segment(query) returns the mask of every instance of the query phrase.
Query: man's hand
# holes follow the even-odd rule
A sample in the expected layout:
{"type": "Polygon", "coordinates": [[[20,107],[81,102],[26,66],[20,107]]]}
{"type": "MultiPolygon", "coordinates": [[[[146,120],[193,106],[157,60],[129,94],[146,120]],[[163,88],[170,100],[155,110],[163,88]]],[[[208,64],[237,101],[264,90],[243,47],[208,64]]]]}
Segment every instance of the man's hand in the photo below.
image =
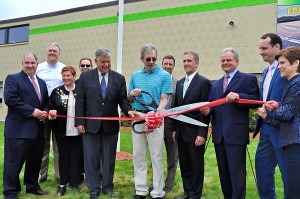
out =
{"type": "Polygon", "coordinates": [[[231,92],[226,96],[226,101],[229,102],[233,102],[237,99],[239,99],[239,95],[237,93],[231,92]]]}
{"type": "Polygon", "coordinates": [[[33,114],[32,112],[32,116],[42,121],[47,118],[48,115],[46,111],[42,111],[36,108],[35,107],[33,114]]]}
{"type": "Polygon", "coordinates": [[[79,133],[81,134],[85,133],[85,129],[84,125],[80,125],[76,126],[78,130],[79,133]]]}
{"type": "Polygon", "coordinates": [[[200,146],[204,144],[205,144],[205,138],[201,137],[202,136],[197,136],[195,142],[195,146],[200,146]]]}
{"type": "Polygon", "coordinates": [[[128,96],[128,100],[131,101],[133,100],[133,98],[141,94],[141,89],[136,88],[130,92],[128,96]]]}
{"type": "Polygon", "coordinates": [[[204,108],[199,109],[200,113],[204,115],[205,116],[207,116],[210,112],[210,108],[206,107],[202,107],[204,108]]]}
{"type": "Polygon", "coordinates": [[[267,109],[263,106],[264,107],[258,108],[258,112],[257,113],[261,118],[265,119],[267,115],[266,110],[267,109]]]}
{"type": "Polygon", "coordinates": [[[128,111],[128,115],[131,117],[140,117],[140,115],[135,111],[128,111]]]}

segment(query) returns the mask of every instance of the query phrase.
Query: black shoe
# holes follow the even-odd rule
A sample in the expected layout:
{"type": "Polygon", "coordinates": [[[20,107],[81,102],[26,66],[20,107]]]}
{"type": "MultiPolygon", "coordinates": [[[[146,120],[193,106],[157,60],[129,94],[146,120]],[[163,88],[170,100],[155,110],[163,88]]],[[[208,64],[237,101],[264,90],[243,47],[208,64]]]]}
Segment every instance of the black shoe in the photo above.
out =
{"type": "Polygon", "coordinates": [[[178,199],[189,199],[189,196],[185,194],[185,195],[177,197],[175,198],[178,199]]]}
{"type": "Polygon", "coordinates": [[[60,196],[63,196],[65,194],[66,190],[66,186],[60,187],[62,186],[58,186],[57,190],[57,194],[60,196]]]}
{"type": "Polygon", "coordinates": [[[113,190],[109,190],[111,191],[103,191],[103,194],[108,195],[112,198],[116,198],[116,195],[113,190]]]}
{"type": "Polygon", "coordinates": [[[91,194],[90,195],[90,199],[98,199],[99,197],[99,196],[91,194]]]}
{"type": "Polygon", "coordinates": [[[135,195],[135,197],[134,195],[132,199],[146,199],[146,196],[139,195],[135,195]]]}
{"type": "Polygon", "coordinates": [[[46,178],[42,178],[38,180],[38,183],[43,183],[47,180],[47,176],[46,178]]]}
{"type": "Polygon", "coordinates": [[[73,186],[75,187],[71,187],[71,190],[74,192],[79,193],[80,191],[79,187],[77,186],[73,186]]]}
{"type": "Polygon", "coordinates": [[[163,197],[154,197],[156,198],[152,198],[155,199],[163,199],[163,197]]]}
{"type": "Polygon", "coordinates": [[[164,192],[169,193],[171,190],[172,189],[168,187],[164,187],[163,190],[164,192]]]}
{"type": "Polygon", "coordinates": [[[48,195],[48,192],[45,191],[41,189],[39,189],[34,191],[28,192],[26,193],[28,193],[36,195],[48,195]]]}

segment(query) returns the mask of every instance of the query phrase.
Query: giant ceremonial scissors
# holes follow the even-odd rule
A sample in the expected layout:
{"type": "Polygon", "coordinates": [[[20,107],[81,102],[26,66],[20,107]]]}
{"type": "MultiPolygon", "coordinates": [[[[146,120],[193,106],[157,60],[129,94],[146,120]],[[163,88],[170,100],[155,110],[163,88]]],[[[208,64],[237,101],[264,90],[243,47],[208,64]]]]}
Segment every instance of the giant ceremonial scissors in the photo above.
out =
{"type": "MultiPolygon", "coordinates": [[[[156,113],[157,113],[162,117],[168,117],[172,118],[176,120],[195,125],[200,126],[207,127],[207,125],[199,121],[181,114],[180,113],[181,112],[189,110],[194,108],[197,107],[203,106],[209,103],[210,102],[202,102],[185,105],[173,108],[167,110],[159,108],[159,107],[153,96],[149,93],[145,91],[141,91],[141,92],[150,96],[151,98],[152,99],[150,103],[144,102],[146,101],[139,100],[135,98],[134,100],[139,103],[143,105],[145,108],[150,107],[154,109],[156,109],[156,113]],[[179,113],[179,114],[175,114],[175,113],[179,113]]],[[[145,120],[140,120],[142,121],[137,121],[133,122],[132,126],[132,130],[136,133],[138,134],[142,134],[145,132],[140,132],[135,129],[135,125],[145,123],[145,120]]]]}

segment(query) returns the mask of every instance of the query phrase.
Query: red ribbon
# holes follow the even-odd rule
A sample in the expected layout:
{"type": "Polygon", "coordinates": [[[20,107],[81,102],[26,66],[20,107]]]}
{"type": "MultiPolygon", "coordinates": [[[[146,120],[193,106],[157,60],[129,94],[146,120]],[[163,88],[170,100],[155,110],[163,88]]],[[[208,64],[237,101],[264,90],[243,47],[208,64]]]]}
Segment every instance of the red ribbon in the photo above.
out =
{"type": "MultiPolygon", "coordinates": [[[[220,105],[227,103],[226,98],[223,98],[216,100],[209,103],[201,106],[195,107],[194,108],[182,111],[163,115],[159,115],[159,114],[153,111],[148,112],[145,116],[141,117],[133,118],[135,117],[80,117],[70,116],[51,114],[47,114],[53,117],[58,116],[56,117],[68,118],[66,117],[73,118],[83,119],[100,120],[117,120],[122,121],[127,120],[125,121],[131,120],[135,120],[136,121],[141,120],[145,120],[145,123],[148,129],[154,129],[160,127],[162,123],[162,118],[166,117],[183,114],[189,112],[195,111],[205,107],[212,107],[220,105]]],[[[267,104],[276,109],[278,108],[278,107],[264,101],[253,100],[243,99],[237,99],[236,98],[235,103],[246,104],[267,104]]]]}

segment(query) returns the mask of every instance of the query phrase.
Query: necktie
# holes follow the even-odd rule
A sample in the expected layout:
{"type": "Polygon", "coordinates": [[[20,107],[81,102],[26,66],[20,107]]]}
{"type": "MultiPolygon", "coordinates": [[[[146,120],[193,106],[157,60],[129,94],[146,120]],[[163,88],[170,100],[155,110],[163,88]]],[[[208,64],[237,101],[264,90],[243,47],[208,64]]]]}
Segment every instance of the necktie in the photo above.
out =
{"type": "Polygon", "coordinates": [[[106,91],[106,84],[105,77],[105,73],[102,73],[101,76],[102,76],[101,85],[101,91],[103,99],[105,99],[106,91]]]}
{"type": "Polygon", "coordinates": [[[183,97],[184,97],[189,85],[189,78],[186,77],[185,80],[183,90],[183,97]]]}
{"type": "Polygon", "coordinates": [[[31,82],[39,99],[39,101],[41,101],[41,97],[40,92],[36,83],[35,80],[34,76],[30,76],[31,82]]]}
{"type": "Polygon", "coordinates": [[[273,66],[269,66],[268,69],[268,71],[265,78],[263,85],[263,101],[266,101],[269,89],[270,84],[272,77],[272,72],[273,66]]]}
{"type": "Polygon", "coordinates": [[[223,80],[223,93],[225,93],[228,83],[228,80],[230,76],[229,75],[225,75],[225,76],[223,80]]]}

